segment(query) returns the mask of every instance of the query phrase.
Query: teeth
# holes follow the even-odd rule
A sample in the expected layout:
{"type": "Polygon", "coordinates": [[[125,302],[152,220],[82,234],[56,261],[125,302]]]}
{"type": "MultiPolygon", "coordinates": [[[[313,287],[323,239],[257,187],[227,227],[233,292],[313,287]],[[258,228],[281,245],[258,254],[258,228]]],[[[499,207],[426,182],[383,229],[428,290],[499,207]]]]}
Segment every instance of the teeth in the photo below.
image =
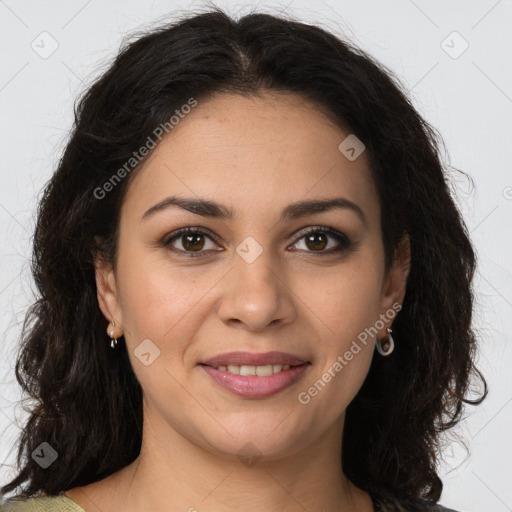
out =
{"type": "Polygon", "coordinates": [[[255,367],[255,371],[256,375],[261,376],[269,376],[273,374],[273,366],[271,365],[267,365],[263,366],[259,366],[255,367]]]}
{"type": "Polygon", "coordinates": [[[255,366],[251,366],[243,365],[239,367],[239,374],[243,376],[257,375],[256,374],[256,368],[255,366]]]}
{"type": "Polygon", "coordinates": [[[260,366],[242,365],[237,365],[219,366],[217,369],[221,371],[227,371],[233,374],[236,374],[244,376],[269,376],[273,374],[278,373],[282,371],[290,369],[290,365],[281,365],[277,364],[273,365],[269,364],[269,365],[260,366]]]}

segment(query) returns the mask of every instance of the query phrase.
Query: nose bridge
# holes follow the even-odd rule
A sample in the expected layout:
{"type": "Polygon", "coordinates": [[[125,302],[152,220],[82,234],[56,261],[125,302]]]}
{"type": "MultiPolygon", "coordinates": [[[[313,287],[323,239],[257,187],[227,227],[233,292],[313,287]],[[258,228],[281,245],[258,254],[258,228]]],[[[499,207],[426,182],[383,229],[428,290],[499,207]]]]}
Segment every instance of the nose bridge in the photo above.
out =
{"type": "Polygon", "coordinates": [[[254,237],[248,236],[237,246],[233,269],[230,273],[229,283],[223,295],[221,305],[218,312],[224,322],[237,321],[244,323],[250,329],[260,329],[275,321],[287,322],[293,319],[295,311],[290,295],[276,265],[276,259],[268,247],[263,247],[254,237]]]}
{"type": "Polygon", "coordinates": [[[252,236],[247,236],[236,248],[237,257],[234,262],[234,278],[241,288],[240,292],[244,294],[243,286],[246,287],[245,294],[250,295],[254,293],[265,293],[269,295],[275,295],[279,293],[279,280],[276,276],[275,259],[269,247],[265,247],[261,244],[252,236]]]}

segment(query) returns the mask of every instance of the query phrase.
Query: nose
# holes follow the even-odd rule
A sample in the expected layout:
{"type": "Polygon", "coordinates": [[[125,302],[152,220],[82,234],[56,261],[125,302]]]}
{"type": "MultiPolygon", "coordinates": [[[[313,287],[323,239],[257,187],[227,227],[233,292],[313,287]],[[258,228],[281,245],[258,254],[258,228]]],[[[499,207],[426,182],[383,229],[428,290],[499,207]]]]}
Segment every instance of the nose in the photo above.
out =
{"type": "Polygon", "coordinates": [[[289,283],[286,282],[286,273],[273,262],[269,251],[265,250],[251,263],[236,254],[233,268],[226,277],[217,313],[222,321],[231,327],[237,327],[244,328],[252,332],[261,331],[271,325],[281,326],[293,322],[296,316],[296,308],[294,304],[294,296],[289,283]]]}

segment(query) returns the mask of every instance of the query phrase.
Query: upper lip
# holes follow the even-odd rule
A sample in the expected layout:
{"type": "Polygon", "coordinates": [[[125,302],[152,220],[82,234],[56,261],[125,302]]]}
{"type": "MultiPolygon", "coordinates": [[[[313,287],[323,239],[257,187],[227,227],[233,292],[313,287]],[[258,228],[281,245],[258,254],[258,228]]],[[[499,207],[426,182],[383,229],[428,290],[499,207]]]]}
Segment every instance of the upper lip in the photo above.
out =
{"type": "Polygon", "coordinates": [[[261,353],[254,353],[248,352],[237,351],[220,354],[213,357],[200,363],[214,367],[222,366],[235,365],[262,366],[273,364],[296,366],[298,366],[309,362],[308,361],[298,356],[287,353],[274,351],[261,353]]]}

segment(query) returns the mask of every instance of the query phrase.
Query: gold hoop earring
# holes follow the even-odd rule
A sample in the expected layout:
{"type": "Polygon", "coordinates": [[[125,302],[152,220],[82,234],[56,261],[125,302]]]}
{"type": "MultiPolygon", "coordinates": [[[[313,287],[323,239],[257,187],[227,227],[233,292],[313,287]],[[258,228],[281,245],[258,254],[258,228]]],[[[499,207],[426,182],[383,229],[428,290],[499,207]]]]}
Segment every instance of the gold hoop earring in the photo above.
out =
{"type": "Polygon", "coordinates": [[[113,327],[110,332],[111,341],[111,345],[110,345],[112,349],[116,349],[114,348],[116,347],[118,342],[117,337],[114,337],[115,320],[112,320],[112,327],[113,327]]]}

